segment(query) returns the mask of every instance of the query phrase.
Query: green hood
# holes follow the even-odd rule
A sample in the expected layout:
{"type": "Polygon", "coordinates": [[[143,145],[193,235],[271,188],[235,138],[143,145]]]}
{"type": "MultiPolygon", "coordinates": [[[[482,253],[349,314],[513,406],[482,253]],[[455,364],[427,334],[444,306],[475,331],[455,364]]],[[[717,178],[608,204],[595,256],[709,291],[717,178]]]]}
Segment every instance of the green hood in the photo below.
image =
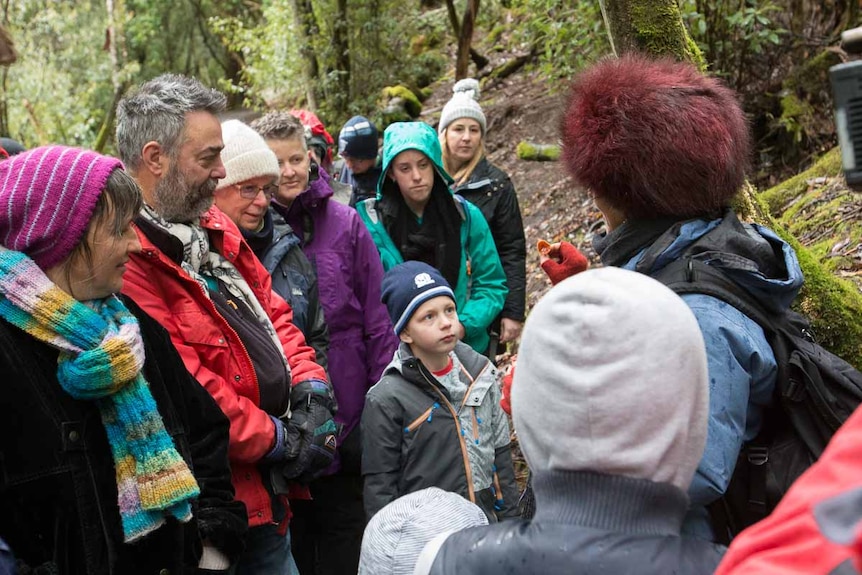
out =
{"type": "Polygon", "coordinates": [[[434,164],[437,174],[441,177],[447,188],[453,183],[453,179],[445,170],[442,163],[442,152],[437,133],[431,126],[423,122],[397,122],[388,126],[384,133],[384,137],[381,172],[377,187],[377,199],[382,198],[385,184],[389,182],[394,186],[395,184],[387,176],[390,163],[399,154],[407,150],[416,150],[428,156],[434,164]]]}

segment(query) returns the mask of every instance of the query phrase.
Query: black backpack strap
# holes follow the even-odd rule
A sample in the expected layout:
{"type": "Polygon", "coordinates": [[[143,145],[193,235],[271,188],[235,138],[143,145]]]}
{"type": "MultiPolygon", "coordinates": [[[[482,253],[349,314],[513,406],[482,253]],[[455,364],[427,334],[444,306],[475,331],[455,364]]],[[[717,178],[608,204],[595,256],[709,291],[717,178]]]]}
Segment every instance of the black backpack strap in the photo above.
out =
{"type": "Polygon", "coordinates": [[[672,262],[651,276],[665,285],[679,295],[690,294],[705,294],[721,300],[734,307],[757,323],[767,334],[767,338],[775,330],[773,318],[749,292],[727,277],[723,271],[700,260],[688,257],[683,257],[672,262]]]}
{"type": "MultiPolygon", "coordinates": [[[[726,276],[724,272],[699,260],[688,257],[683,257],[672,262],[652,276],[679,295],[690,294],[702,294],[714,297],[732,306],[757,323],[764,331],[771,347],[776,340],[776,328],[773,318],[752,295],[726,276]]],[[[727,496],[736,483],[742,482],[746,484],[743,492],[747,500],[747,523],[767,516],[769,512],[767,497],[767,463],[769,459],[769,441],[767,420],[759,435],[744,445],[738,458],[736,468],[724,496],[708,506],[715,534],[720,542],[728,544],[731,538],[746,526],[739,523],[729,504],[727,496]]]]}

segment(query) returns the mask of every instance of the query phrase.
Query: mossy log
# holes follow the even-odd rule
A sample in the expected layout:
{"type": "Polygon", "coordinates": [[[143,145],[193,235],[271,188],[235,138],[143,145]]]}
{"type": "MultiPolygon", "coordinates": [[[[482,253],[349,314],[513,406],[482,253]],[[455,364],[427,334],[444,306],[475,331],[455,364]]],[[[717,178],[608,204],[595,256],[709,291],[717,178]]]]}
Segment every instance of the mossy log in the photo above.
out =
{"type": "Polygon", "coordinates": [[[516,151],[517,157],[522,160],[533,161],[555,161],[559,160],[561,153],[561,149],[559,145],[540,144],[533,144],[522,140],[517,146],[516,151]]]}
{"type": "Polygon", "coordinates": [[[854,246],[862,242],[862,223],[855,216],[841,217],[851,209],[855,214],[862,205],[862,196],[847,189],[842,176],[840,150],[836,147],[823,156],[809,169],[756,196],[772,227],[796,249],[805,275],[805,281],[798,307],[812,318],[819,342],[862,370],[862,295],[858,286],[834,275],[847,262],[832,249],[839,241],[854,246]]]}

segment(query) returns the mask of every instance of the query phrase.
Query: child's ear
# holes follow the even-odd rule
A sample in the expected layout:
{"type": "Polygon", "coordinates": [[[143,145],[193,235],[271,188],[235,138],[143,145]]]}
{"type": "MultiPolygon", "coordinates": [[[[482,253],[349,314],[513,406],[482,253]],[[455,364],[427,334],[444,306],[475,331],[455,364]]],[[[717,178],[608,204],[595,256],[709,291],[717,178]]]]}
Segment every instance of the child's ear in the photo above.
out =
{"type": "Polygon", "coordinates": [[[413,340],[409,333],[407,329],[405,328],[399,335],[400,340],[405,343],[410,344],[412,344],[413,340]]]}

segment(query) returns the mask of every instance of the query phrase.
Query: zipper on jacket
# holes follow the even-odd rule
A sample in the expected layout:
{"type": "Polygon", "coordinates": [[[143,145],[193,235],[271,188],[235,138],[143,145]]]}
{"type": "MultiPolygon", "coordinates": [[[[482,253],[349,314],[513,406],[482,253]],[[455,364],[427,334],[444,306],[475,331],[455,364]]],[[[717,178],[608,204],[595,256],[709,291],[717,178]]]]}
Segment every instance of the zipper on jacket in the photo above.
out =
{"type": "Polygon", "coordinates": [[[459,419],[458,414],[452,405],[438,387],[431,382],[420,367],[418,370],[425,380],[440,397],[453,417],[462,454],[462,458],[465,466],[465,470],[469,499],[472,503],[476,503],[476,499],[472,481],[472,471],[467,452],[467,449],[459,419]]]}
{"type": "Polygon", "coordinates": [[[426,422],[431,422],[432,420],[434,410],[438,409],[440,406],[439,402],[436,402],[411,423],[403,429],[405,433],[409,433],[413,431],[419,427],[422,423],[426,422]]]}

